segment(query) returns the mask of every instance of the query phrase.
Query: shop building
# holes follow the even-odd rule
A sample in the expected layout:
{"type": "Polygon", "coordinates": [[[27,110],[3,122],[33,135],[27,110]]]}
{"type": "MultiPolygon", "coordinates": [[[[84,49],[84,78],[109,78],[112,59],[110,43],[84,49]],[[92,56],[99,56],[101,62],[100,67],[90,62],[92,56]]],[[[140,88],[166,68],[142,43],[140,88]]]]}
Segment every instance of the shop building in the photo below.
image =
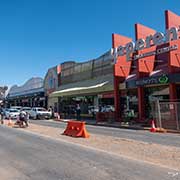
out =
{"type": "Polygon", "coordinates": [[[6,94],[7,90],[8,90],[8,86],[0,86],[0,107],[3,106],[4,106],[6,94]]]}
{"type": "Polygon", "coordinates": [[[76,103],[80,103],[82,115],[88,117],[93,115],[89,112],[96,110],[94,109],[99,108],[99,104],[107,104],[112,105],[114,104],[113,81],[113,66],[112,62],[113,58],[110,51],[108,51],[97,59],[93,59],[82,63],[78,62],[72,61],[65,62],[61,64],[61,71],[58,80],[59,85],[56,91],[55,91],[49,95],[49,98],[54,98],[58,99],[58,110],[61,114],[74,115],[75,113],[76,103]]]}
{"type": "Polygon", "coordinates": [[[16,106],[33,107],[46,107],[46,99],[44,94],[43,79],[38,77],[36,77],[28,80],[24,85],[20,86],[15,85],[11,87],[6,98],[7,105],[10,107],[12,106],[16,106]]]}
{"type": "Polygon", "coordinates": [[[50,68],[48,70],[45,76],[44,81],[44,86],[45,96],[47,100],[47,106],[46,108],[52,107],[55,112],[58,112],[58,97],[54,97],[48,96],[52,93],[58,90],[58,88],[61,84],[61,65],[57,65],[57,66],[50,68]]]}
{"type": "MultiPolygon", "coordinates": [[[[140,122],[144,122],[153,118],[156,118],[155,113],[154,105],[157,101],[172,102],[179,101],[180,97],[180,16],[177,15],[167,10],[165,13],[165,28],[160,32],[140,24],[135,24],[135,43],[131,38],[115,34],[112,35],[112,43],[114,59],[115,63],[114,68],[114,90],[115,104],[116,120],[122,120],[127,111],[134,110],[134,120],[140,122]],[[119,85],[125,83],[125,88],[119,88],[119,85]]],[[[163,127],[168,128],[175,128],[177,124],[174,117],[175,113],[177,113],[174,108],[170,108],[169,111],[170,116],[164,122],[162,118],[163,127]]]]}

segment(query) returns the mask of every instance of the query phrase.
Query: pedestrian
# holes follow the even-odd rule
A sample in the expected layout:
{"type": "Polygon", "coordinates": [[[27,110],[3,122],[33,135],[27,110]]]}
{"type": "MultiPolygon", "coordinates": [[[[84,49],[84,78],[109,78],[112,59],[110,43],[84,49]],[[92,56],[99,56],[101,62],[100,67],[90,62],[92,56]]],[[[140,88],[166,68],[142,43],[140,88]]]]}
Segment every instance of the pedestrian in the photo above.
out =
{"type": "Polygon", "coordinates": [[[55,117],[55,113],[53,107],[51,105],[48,110],[50,113],[51,111],[51,118],[54,118],[55,117]]]}
{"type": "Polygon", "coordinates": [[[1,120],[1,124],[4,124],[4,119],[3,121],[4,117],[4,112],[2,108],[0,108],[0,112],[1,120]]]}
{"type": "Polygon", "coordinates": [[[99,105],[99,112],[102,112],[102,107],[103,106],[99,105]]]}
{"type": "Polygon", "coordinates": [[[27,123],[29,120],[29,116],[30,116],[28,112],[26,112],[26,118],[25,116],[27,123]]]}
{"type": "Polygon", "coordinates": [[[67,106],[65,106],[64,109],[64,117],[66,120],[67,116],[67,106]]]}
{"type": "Polygon", "coordinates": [[[22,110],[21,112],[20,110],[20,120],[19,118],[20,122],[20,126],[24,126],[23,125],[24,122],[27,128],[28,126],[28,117],[29,117],[26,112],[22,110]]]}
{"type": "Polygon", "coordinates": [[[77,104],[76,111],[77,116],[77,120],[80,120],[81,118],[81,109],[79,104],[77,104]]]}

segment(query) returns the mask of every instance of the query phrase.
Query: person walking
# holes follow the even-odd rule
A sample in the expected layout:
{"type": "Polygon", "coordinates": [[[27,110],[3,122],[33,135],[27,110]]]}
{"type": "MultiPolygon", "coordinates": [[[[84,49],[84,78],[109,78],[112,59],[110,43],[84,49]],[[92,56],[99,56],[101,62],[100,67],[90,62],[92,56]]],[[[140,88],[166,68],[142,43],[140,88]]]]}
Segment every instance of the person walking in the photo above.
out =
{"type": "Polygon", "coordinates": [[[77,104],[76,111],[77,116],[77,120],[80,120],[81,118],[81,109],[79,104],[77,104]]]}
{"type": "Polygon", "coordinates": [[[0,116],[1,122],[1,124],[4,124],[4,119],[3,121],[4,117],[4,112],[1,106],[0,110],[0,114],[1,118],[0,116]]]}
{"type": "Polygon", "coordinates": [[[54,110],[51,105],[48,110],[50,113],[51,111],[51,118],[54,118],[55,117],[54,113],[55,114],[54,110]]]}

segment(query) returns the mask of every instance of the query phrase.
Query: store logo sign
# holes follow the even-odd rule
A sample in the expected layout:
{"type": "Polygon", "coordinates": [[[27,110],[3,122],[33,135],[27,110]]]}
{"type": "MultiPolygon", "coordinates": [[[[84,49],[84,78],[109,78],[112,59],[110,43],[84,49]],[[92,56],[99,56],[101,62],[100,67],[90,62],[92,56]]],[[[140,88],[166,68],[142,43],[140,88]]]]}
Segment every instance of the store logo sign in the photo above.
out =
{"type": "Polygon", "coordinates": [[[141,79],[136,81],[136,85],[139,86],[149,85],[154,84],[165,84],[169,82],[169,80],[168,76],[164,74],[165,75],[162,75],[158,77],[152,77],[141,79]]]}
{"type": "Polygon", "coordinates": [[[169,79],[167,75],[164,75],[159,78],[159,82],[160,84],[164,84],[168,83],[169,79]]]}
{"type": "MultiPolygon", "coordinates": [[[[145,57],[146,57],[145,55],[143,56],[138,55],[134,57],[132,57],[133,53],[134,53],[137,51],[152,47],[152,46],[156,46],[176,40],[180,38],[179,36],[178,38],[178,31],[180,31],[180,26],[179,28],[173,27],[169,28],[171,29],[166,30],[166,31],[164,34],[160,32],[157,32],[153,35],[151,35],[147,36],[144,40],[143,38],[139,39],[135,42],[130,42],[128,43],[124,46],[120,46],[116,48],[115,47],[112,51],[115,60],[116,60],[118,56],[122,56],[126,55],[126,60],[129,61],[139,59],[145,57]]],[[[150,52],[150,55],[147,54],[147,56],[153,55],[153,52],[154,54],[158,53],[160,54],[166,52],[163,48],[157,52],[155,50],[155,53],[153,50],[152,54],[150,52]]],[[[176,49],[175,47],[169,47],[168,51],[170,51],[176,49]]]]}

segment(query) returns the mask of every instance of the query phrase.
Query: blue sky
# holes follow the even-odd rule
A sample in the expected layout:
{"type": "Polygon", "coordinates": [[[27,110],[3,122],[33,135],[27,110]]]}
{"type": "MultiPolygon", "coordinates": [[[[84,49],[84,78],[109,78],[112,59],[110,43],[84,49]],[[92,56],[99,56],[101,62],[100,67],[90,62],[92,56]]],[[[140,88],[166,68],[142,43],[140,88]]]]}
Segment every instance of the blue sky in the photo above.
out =
{"type": "Polygon", "coordinates": [[[31,77],[44,76],[48,68],[69,60],[84,61],[95,58],[99,56],[111,48],[111,33],[117,33],[134,38],[134,23],[140,23],[146,25],[164,33],[165,27],[165,22],[164,11],[168,9],[180,15],[180,1],[176,0],[153,0],[149,1],[145,0],[128,0],[124,1],[118,0],[37,0],[8,0],[4,1],[0,0],[0,81],[0,85],[11,85],[16,84],[21,85],[31,77]]]}

